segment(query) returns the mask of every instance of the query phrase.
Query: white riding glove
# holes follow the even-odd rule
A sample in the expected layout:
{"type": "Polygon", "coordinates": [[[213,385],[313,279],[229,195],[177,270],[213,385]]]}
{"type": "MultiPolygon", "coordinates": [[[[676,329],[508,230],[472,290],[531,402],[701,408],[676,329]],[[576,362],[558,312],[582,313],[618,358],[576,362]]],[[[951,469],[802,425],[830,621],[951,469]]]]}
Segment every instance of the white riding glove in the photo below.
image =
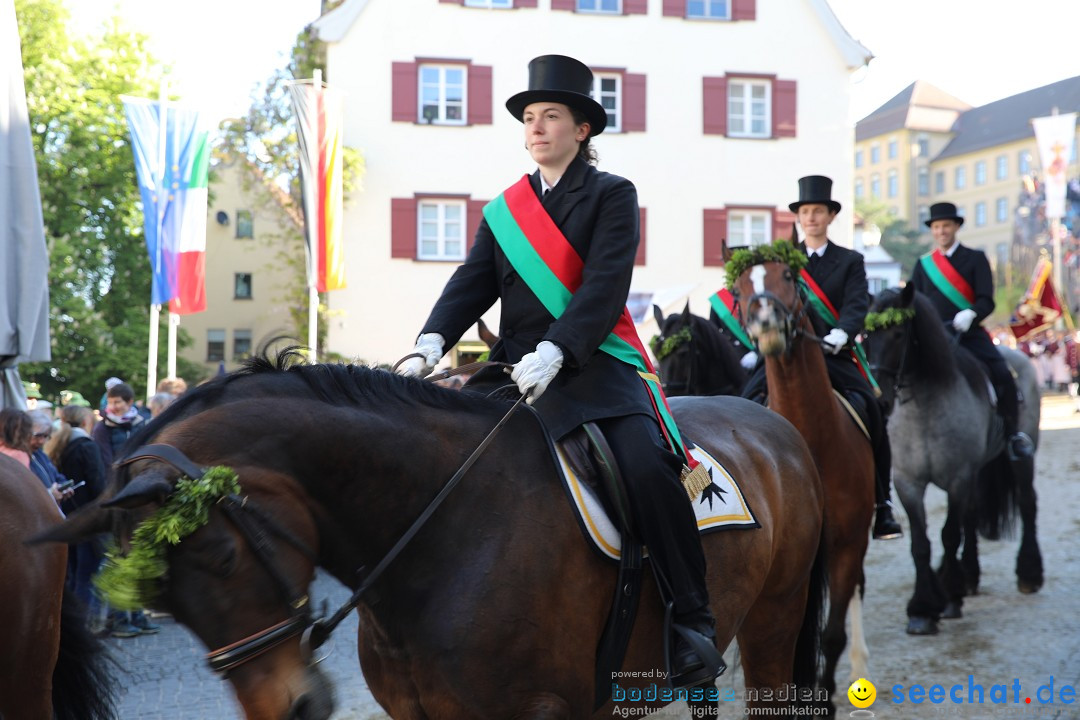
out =
{"type": "Polygon", "coordinates": [[[963,309],[956,313],[952,321],[952,324],[955,330],[961,333],[967,332],[970,328],[976,316],[976,312],[971,309],[963,309]]]}
{"type": "Polygon", "coordinates": [[[517,385],[521,394],[526,395],[532,390],[531,394],[525,402],[530,405],[543,394],[547,387],[563,365],[564,357],[559,347],[553,343],[545,340],[539,343],[534,352],[526,354],[519,363],[515,365],[510,377],[517,385]]]}
{"type": "Polygon", "coordinates": [[[754,351],[750,351],[744,354],[740,360],[741,365],[745,370],[750,371],[754,369],[758,361],[758,354],[754,351]]]}
{"type": "Polygon", "coordinates": [[[825,350],[831,354],[836,355],[842,350],[847,343],[849,338],[847,333],[843,330],[839,328],[833,328],[823,339],[825,346],[825,350]]]}
{"type": "Polygon", "coordinates": [[[410,358],[399,366],[397,372],[402,375],[412,377],[425,377],[429,375],[444,354],[444,345],[445,341],[442,335],[438,333],[426,333],[420,335],[412,352],[423,356],[410,358]]]}

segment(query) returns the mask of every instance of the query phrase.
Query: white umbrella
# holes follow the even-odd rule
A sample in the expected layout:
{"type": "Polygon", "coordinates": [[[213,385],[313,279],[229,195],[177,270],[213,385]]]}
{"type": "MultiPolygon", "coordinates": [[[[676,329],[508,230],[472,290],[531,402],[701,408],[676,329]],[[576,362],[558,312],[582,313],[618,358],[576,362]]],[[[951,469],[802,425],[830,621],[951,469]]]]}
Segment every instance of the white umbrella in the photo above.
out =
{"type": "Polygon", "coordinates": [[[17,363],[21,361],[47,361],[51,359],[49,336],[48,258],[37,175],[29,125],[18,32],[13,0],[0,0],[0,385],[0,407],[12,405],[25,408],[26,397],[18,376],[17,363]]]}

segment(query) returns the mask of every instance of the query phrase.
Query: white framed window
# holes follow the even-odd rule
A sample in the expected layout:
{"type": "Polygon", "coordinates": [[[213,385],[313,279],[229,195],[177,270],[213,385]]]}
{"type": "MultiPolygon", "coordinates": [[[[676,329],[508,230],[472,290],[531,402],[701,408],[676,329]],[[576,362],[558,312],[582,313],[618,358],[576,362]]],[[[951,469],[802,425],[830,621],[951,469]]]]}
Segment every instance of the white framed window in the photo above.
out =
{"type": "Polygon", "coordinates": [[[854,196],[857,200],[863,198],[864,194],[864,182],[862,178],[855,178],[854,189],[854,196]]]}
{"type": "Polygon", "coordinates": [[[622,0],[577,0],[577,11],[582,12],[608,13],[617,14],[621,14],[622,10],[622,0]]]}
{"type": "Polygon", "coordinates": [[[1031,153],[1027,150],[1021,150],[1018,154],[1018,174],[1023,175],[1029,173],[1031,168],[1031,153]]]}
{"type": "Polygon", "coordinates": [[[987,212],[986,203],[980,201],[975,204],[975,223],[976,227],[981,227],[986,225],[987,217],[987,212]]]}
{"type": "Polygon", "coordinates": [[[859,149],[855,151],[855,167],[860,169],[863,165],[863,150],[859,149]]]}
{"type": "Polygon", "coordinates": [[[417,206],[417,221],[418,243],[417,259],[428,260],[465,260],[466,204],[464,200],[444,200],[432,199],[418,201],[417,206]]]}
{"type": "Polygon", "coordinates": [[[513,8],[513,0],[465,0],[463,4],[467,7],[485,8],[502,9],[509,9],[513,8]]]}
{"type": "Polygon", "coordinates": [[[999,155],[996,159],[996,180],[1004,180],[1007,178],[1008,170],[1008,159],[1006,155],[999,155]]]}
{"type": "Polygon", "coordinates": [[[924,166],[917,169],[917,192],[920,197],[924,197],[929,195],[930,187],[930,181],[929,168],[924,166]]]}
{"type": "Polygon", "coordinates": [[[466,101],[467,67],[463,65],[421,65],[418,69],[419,116],[417,121],[432,124],[465,125],[467,120],[466,101]]]}
{"type": "Polygon", "coordinates": [[[917,137],[917,148],[919,157],[929,158],[929,137],[924,134],[919,134],[917,137]]]}
{"type": "Polygon", "coordinates": [[[987,167],[985,161],[980,160],[975,163],[975,185],[978,186],[984,185],[987,181],[987,167]]]}
{"type": "Polygon", "coordinates": [[[687,0],[686,18],[727,20],[730,19],[730,13],[731,9],[729,0],[687,0]]]}
{"type": "Polygon", "coordinates": [[[894,138],[890,138],[888,142],[887,149],[888,159],[896,159],[898,156],[898,141],[894,138]]]}
{"type": "Polygon", "coordinates": [[[996,219],[998,223],[1005,223],[1008,219],[1008,199],[1003,197],[996,200],[996,219]]]}
{"type": "Polygon", "coordinates": [[[225,360],[226,329],[207,329],[207,362],[219,362],[225,360]]]}
{"type": "Polygon", "coordinates": [[[954,188],[957,190],[963,190],[966,186],[966,166],[956,166],[954,174],[954,188]]]}
{"type": "Polygon", "coordinates": [[[877,164],[880,160],[880,145],[876,143],[871,145],[870,152],[870,160],[871,164],[877,164]]]}
{"type": "Polygon", "coordinates": [[[881,196],[881,181],[879,173],[875,173],[871,175],[870,184],[870,194],[873,199],[879,199],[881,196]]]}
{"type": "Polygon", "coordinates": [[[898,196],[899,190],[899,182],[898,171],[894,169],[889,169],[887,176],[887,192],[889,198],[894,198],[898,196]]]}
{"type": "Polygon", "coordinates": [[[771,105],[771,82],[767,80],[754,80],[733,78],[728,82],[728,136],[735,137],[767,138],[772,136],[771,105]]]}
{"type": "Polygon", "coordinates": [[[733,209],[728,211],[728,227],[727,242],[730,247],[749,246],[760,246],[771,242],[771,230],[772,216],[770,211],[754,211],[733,209]]]}
{"type": "Polygon", "coordinates": [[[929,219],[929,207],[925,205],[919,205],[917,210],[918,218],[918,225],[923,228],[925,221],[929,219]]]}
{"type": "Polygon", "coordinates": [[[945,192],[945,171],[937,171],[935,174],[935,192],[940,194],[945,192]]]}
{"type": "Polygon", "coordinates": [[[594,81],[591,96],[600,103],[606,112],[608,117],[607,132],[621,132],[622,91],[622,76],[618,73],[594,73],[594,81]]]}

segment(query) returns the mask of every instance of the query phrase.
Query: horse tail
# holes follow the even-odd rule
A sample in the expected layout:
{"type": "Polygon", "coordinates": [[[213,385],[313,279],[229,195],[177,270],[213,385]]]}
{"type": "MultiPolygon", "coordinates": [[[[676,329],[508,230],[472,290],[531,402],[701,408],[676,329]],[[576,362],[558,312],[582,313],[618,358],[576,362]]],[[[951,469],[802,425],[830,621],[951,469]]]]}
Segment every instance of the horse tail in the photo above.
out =
{"type": "Polygon", "coordinates": [[[810,575],[806,607],[796,644],[793,669],[793,681],[796,688],[807,688],[816,687],[818,679],[822,654],[820,644],[820,638],[824,624],[827,589],[827,565],[826,544],[823,529],[810,575]]]}
{"type": "Polygon", "coordinates": [[[54,711],[54,720],[111,720],[117,717],[113,679],[106,666],[111,660],[103,644],[91,634],[86,625],[85,613],[81,603],[69,589],[65,588],[62,602],[60,644],[57,662],[53,672],[52,696],[54,711]]]}
{"type": "Polygon", "coordinates": [[[1019,508],[1019,477],[1022,472],[1034,477],[1034,458],[1027,458],[1011,463],[1004,451],[994,459],[981,468],[976,481],[976,504],[979,522],[978,526],[980,534],[987,539],[995,540],[1012,535],[1019,508]]]}

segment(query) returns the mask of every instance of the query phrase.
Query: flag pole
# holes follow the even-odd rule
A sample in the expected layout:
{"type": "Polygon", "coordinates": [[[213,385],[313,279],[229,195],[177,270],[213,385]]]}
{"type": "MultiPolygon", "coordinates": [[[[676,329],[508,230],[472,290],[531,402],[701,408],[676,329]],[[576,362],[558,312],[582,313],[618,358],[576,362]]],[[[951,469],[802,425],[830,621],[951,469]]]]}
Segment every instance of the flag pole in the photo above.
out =
{"type": "MultiPolygon", "coordinates": [[[[163,76],[159,91],[158,140],[158,162],[156,183],[157,201],[155,205],[158,244],[153,272],[155,278],[160,271],[162,248],[161,238],[163,222],[163,209],[167,201],[167,190],[164,186],[166,154],[168,78],[163,76]]],[[[156,391],[159,335],[160,304],[151,302],[150,317],[146,398],[148,404],[150,399],[156,391]]]]}
{"type": "Polygon", "coordinates": [[[179,314],[170,310],[169,315],[167,345],[168,349],[167,362],[167,378],[173,378],[177,377],[177,370],[176,366],[177,338],[178,329],[181,319],[179,314]]]}
{"type": "MultiPolygon", "coordinates": [[[[310,361],[314,363],[318,362],[317,332],[319,296],[316,283],[317,271],[314,264],[317,260],[314,251],[315,242],[311,242],[312,247],[310,251],[308,280],[309,284],[308,344],[310,355],[310,361]]],[[[313,76],[313,85],[315,93],[322,94],[322,69],[315,69],[313,76]]],[[[309,239],[311,236],[311,228],[306,228],[309,239]]],[[[305,223],[310,223],[312,218],[305,218],[305,223]]]]}

